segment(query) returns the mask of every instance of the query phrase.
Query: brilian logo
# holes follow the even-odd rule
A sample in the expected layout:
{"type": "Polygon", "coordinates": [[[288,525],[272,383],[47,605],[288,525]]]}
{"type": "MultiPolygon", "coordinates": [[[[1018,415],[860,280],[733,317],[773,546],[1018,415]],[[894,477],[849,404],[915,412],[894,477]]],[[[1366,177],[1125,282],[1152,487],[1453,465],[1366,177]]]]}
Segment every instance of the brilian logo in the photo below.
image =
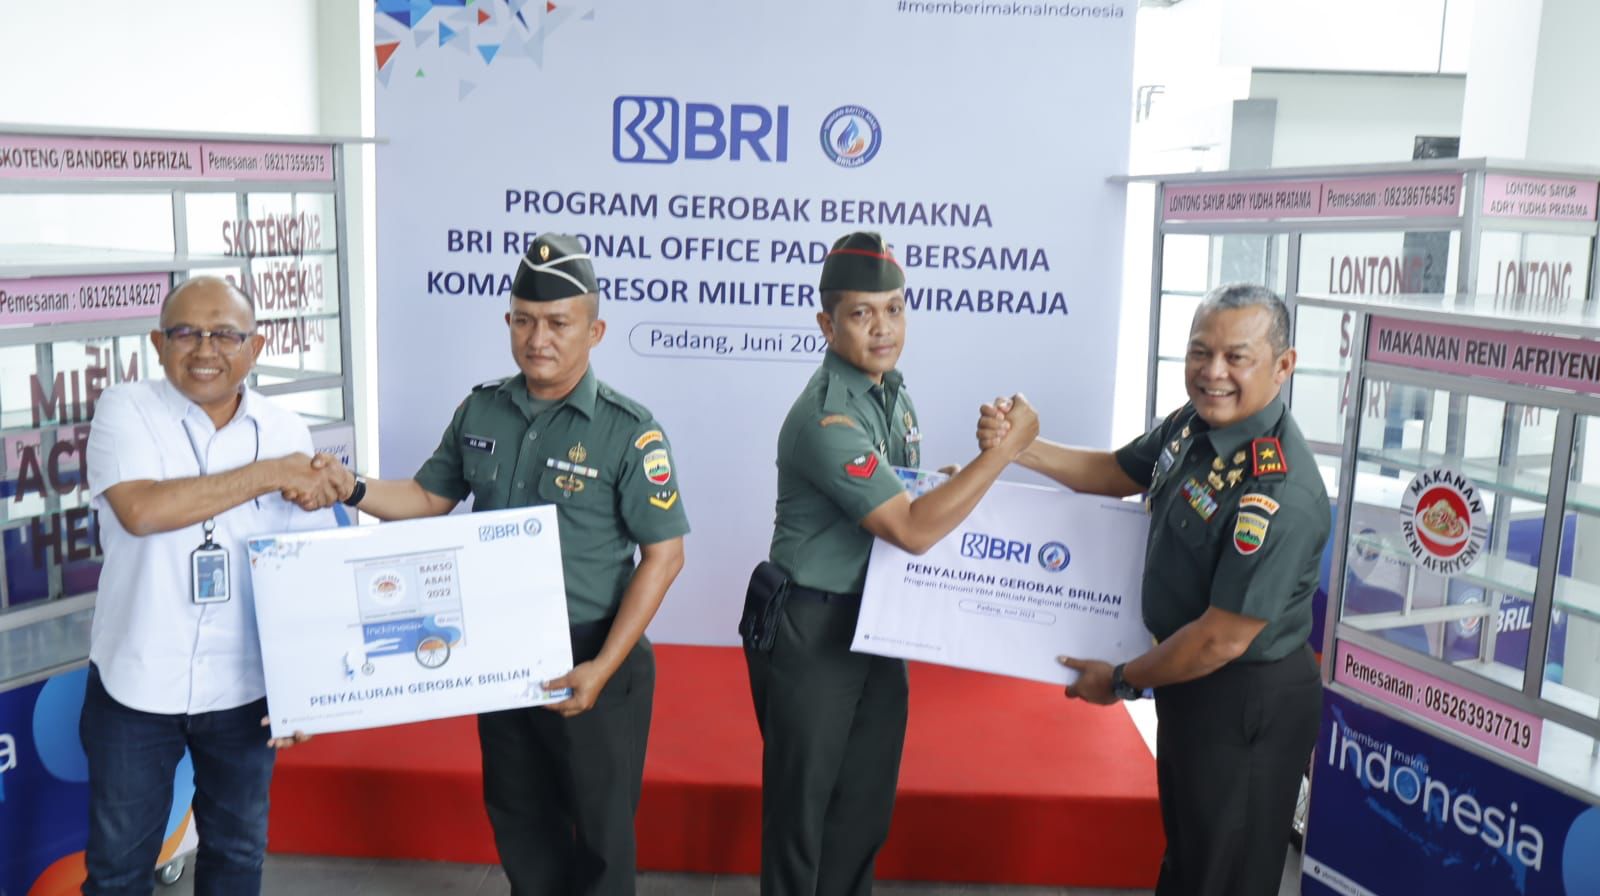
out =
{"type": "Polygon", "coordinates": [[[1042,545],[1038,552],[1038,560],[1041,567],[1051,572],[1059,572],[1065,569],[1071,561],[1071,555],[1067,546],[1060,542],[1052,541],[1042,545]]]}
{"type": "Polygon", "coordinates": [[[864,165],[875,157],[882,145],[882,132],[875,115],[864,107],[856,105],[846,105],[833,110],[824,120],[821,128],[820,137],[823,150],[832,161],[842,167],[852,168],[864,165]]]}

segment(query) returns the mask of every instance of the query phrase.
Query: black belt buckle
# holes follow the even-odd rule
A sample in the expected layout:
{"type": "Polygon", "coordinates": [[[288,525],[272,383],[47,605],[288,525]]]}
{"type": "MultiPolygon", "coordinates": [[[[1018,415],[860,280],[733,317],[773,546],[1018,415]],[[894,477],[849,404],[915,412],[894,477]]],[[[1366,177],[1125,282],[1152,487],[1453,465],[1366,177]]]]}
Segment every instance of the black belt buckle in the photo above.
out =
{"type": "Polygon", "coordinates": [[[753,570],[747,590],[743,612],[737,629],[746,648],[768,653],[773,646],[791,584],[789,577],[781,568],[768,561],[762,561],[753,570]]]}

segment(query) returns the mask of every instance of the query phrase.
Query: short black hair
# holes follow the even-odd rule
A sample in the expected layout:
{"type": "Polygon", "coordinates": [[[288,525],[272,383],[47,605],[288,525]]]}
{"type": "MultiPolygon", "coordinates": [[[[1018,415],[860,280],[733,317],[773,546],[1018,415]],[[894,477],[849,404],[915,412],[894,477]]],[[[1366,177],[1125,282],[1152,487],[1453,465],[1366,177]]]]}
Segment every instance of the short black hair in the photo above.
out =
{"type": "Polygon", "coordinates": [[[820,291],[819,297],[821,307],[824,313],[832,317],[838,306],[843,300],[847,290],[830,289],[820,291]]]}
{"type": "Polygon", "coordinates": [[[1280,355],[1290,347],[1290,317],[1286,304],[1278,294],[1261,285],[1245,283],[1231,283],[1217,286],[1205,295],[1195,313],[1195,320],[1214,310],[1254,307],[1267,307],[1271,316],[1268,339],[1275,356],[1280,355]]]}

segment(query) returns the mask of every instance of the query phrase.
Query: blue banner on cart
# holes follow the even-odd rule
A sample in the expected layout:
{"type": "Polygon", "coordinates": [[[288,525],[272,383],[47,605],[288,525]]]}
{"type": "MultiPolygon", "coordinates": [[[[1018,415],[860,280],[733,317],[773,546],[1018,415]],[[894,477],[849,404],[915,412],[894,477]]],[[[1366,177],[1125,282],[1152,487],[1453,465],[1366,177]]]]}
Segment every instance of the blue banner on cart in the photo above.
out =
{"type": "Polygon", "coordinates": [[[1306,896],[1469,894],[1476,896],[1586,896],[1600,892],[1600,809],[1332,692],[1326,698],[1321,733],[1314,760],[1302,889],[1306,896]]]}

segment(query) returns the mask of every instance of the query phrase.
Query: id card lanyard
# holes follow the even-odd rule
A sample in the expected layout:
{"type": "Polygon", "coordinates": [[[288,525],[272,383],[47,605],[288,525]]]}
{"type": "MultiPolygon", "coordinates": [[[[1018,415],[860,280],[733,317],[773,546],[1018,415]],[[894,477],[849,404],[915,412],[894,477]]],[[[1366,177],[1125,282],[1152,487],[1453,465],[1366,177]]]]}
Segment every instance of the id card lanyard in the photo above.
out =
{"type": "MultiPolygon", "coordinates": [[[[215,521],[214,516],[202,522],[203,543],[191,552],[191,601],[197,604],[225,603],[231,598],[231,580],[230,557],[226,548],[214,541],[215,521]]],[[[208,475],[206,460],[186,419],[182,425],[191,446],[201,476],[208,475]]],[[[259,423],[252,417],[254,440],[253,462],[259,460],[260,444],[259,423]]],[[[259,509],[259,498],[255,498],[256,505],[259,509]]]]}

